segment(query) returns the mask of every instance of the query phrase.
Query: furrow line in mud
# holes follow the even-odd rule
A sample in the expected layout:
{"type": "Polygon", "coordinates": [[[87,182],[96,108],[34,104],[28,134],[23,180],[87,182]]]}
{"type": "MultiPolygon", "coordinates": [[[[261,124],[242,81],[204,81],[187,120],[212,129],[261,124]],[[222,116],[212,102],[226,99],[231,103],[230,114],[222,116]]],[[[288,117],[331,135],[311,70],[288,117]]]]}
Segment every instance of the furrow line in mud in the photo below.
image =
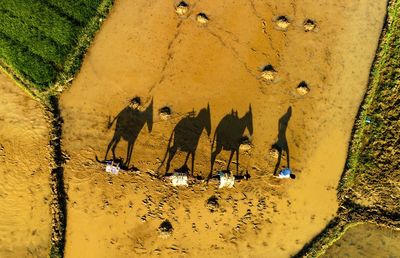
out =
{"type": "Polygon", "coordinates": [[[255,73],[245,61],[240,58],[239,53],[232,45],[227,43],[223,40],[221,36],[214,32],[209,29],[208,31],[210,35],[211,35],[216,38],[223,47],[229,50],[234,58],[242,65],[245,70],[250,76],[250,77],[255,78],[255,79],[260,86],[262,87],[264,85],[257,79],[258,77],[256,73],[255,73]]]}

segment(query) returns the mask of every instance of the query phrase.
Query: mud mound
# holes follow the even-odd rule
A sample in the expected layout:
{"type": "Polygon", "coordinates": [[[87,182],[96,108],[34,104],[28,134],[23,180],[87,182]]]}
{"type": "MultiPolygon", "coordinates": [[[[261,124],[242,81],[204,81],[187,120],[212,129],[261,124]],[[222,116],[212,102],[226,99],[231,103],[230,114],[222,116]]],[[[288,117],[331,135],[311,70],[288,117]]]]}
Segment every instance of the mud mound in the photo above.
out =
{"type": "Polygon", "coordinates": [[[214,211],[218,210],[219,206],[218,198],[214,195],[213,195],[209,198],[208,199],[206,203],[206,206],[209,210],[211,212],[216,212],[214,211]]]}
{"type": "Polygon", "coordinates": [[[315,30],[317,26],[316,27],[316,22],[314,20],[310,19],[306,19],[303,24],[304,30],[306,32],[313,31],[315,30]]]}
{"type": "Polygon", "coordinates": [[[299,93],[298,94],[302,96],[305,95],[309,93],[310,89],[308,85],[305,81],[302,81],[295,90],[299,93]]]}
{"type": "Polygon", "coordinates": [[[180,16],[185,16],[189,10],[189,6],[185,1],[181,1],[175,8],[175,12],[180,16]]]}
{"type": "Polygon", "coordinates": [[[276,29],[283,30],[287,30],[290,25],[290,22],[288,17],[286,16],[279,16],[275,18],[274,21],[276,25],[276,29]]]}
{"type": "Polygon", "coordinates": [[[268,82],[271,82],[275,80],[275,77],[277,72],[271,64],[264,66],[261,71],[261,77],[268,82]]]}
{"type": "Polygon", "coordinates": [[[249,136],[243,136],[240,140],[240,144],[239,149],[243,151],[249,151],[252,147],[252,145],[251,140],[249,136]]]}
{"type": "Polygon", "coordinates": [[[162,107],[159,111],[159,115],[162,120],[167,120],[171,117],[172,111],[170,107],[166,106],[164,107],[162,107]]]}
{"type": "Polygon", "coordinates": [[[206,14],[201,12],[202,13],[198,13],[196,19],[198,23],[203,24],[203,25],[208,23],[209,19],[209,18],[206,14]]]}
{"type": "Polygon", "coordinates": [[[158,229],[160,233],[160,235],[165,237],[171,235],[173,231],[173,227],[169,220],[168,221],[167,219],[163,221],[160,225],[158,229]]]}

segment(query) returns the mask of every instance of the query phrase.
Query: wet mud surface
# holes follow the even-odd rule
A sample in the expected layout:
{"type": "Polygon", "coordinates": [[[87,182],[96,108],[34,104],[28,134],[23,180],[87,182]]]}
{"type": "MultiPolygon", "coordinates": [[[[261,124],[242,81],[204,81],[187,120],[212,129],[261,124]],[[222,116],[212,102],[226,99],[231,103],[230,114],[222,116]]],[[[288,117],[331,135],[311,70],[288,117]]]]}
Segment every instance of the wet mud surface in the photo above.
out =
{"type": "Polygon", "coordinates": [[[64,169],[68,198],[66,257],[130,257],[134,255],[153,256],[190,255],[196,257],[212,256],[245,257],[250,253],[256,258],[272,252],[275,257],[287,257],[294,254],[327,224],[337,211],[336,187],[343,169],[353,122],[367,84],[369,69],[374,56],[385,13],[385,2],[364,1],[353,3],[346,1],[329,1],[323,4],[312,1],[294,1],[279,3],[257,1],[188,2],[186,12],[176,8],[179,3],[138,1],[116,1],[115,6],[88,52],[80,73],[69,90],[62,94],[60,103],[63,120],[63,148],[69,159],[64,169]],[[212,166],[213,173],[228,166],[235,173],[252,175],[250,180],[237,183],[234,188],[218,190],[216,183],[200,184],[187,188],[174,188],[156,176],[187,166],[194,175],[208,177],[212,166]],[[115,176],[105,174],[103,165],[95,159],[110,159],[113,153],[124,160],[125,166],[138,168],[141,172],[125,172],[115,176]],[[273,177],[274,171],[289,164],[296,176],[296,180],[279,180],[273,177]],[[167,219],[173,228],[166,233],[159,227],[167,219]],[[278,23],[281,16],[286,17],[287,27],[277,29],[278,23]],[[211,205],[207,202],[212,195],[217,198],[217,205],[211,205]],[[271,147],[277,147],[277,155],[271,155],[271,147]]]}
{"type": "Polygon", "coordinates": [[[48,132],[49,132],[48,124],[46,120],[43,107],[24,92],[5,74],[0,73],[0,201],[0,257],[44,257],[48,255],[50,247],[50,235],[51,228],[49,174],[50,153],[48,132]]]}
{"type": "Polygon", "coordinates": [[[400,232],[370,224],[361,224],[349,229],[342,238],[333,244],[322,257],[326,258],[335,257],[350,257],[354,258],[369,257],[380,257],[384,258],[395,257],[400,257],[400,248],[398,244],[400,240],[400,232]]]}

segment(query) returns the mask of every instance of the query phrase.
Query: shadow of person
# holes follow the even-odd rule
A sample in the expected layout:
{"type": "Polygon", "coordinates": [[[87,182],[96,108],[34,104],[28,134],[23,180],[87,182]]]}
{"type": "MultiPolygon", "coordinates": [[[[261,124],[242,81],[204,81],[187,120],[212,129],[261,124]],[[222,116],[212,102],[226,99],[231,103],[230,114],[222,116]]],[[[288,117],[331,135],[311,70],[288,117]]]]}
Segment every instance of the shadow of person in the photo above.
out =
{"type": "Polygon", "coordinates": [[[243,117],[239,118],[237,112],[232,110],[231,114],[225,115],[219,123],[214,134],[213,140],[211,148],[211,169],[208,178],[211,178],[212,176],[214,164],[217,156],[222,150],[226,150],[231,151],[229,159],[226,170],[230,171],[229,170],[230,164],[232,160],[234,154],[236,151],[236,169],[238,175],[239,165],[239,148],[242,143],[249,141],[248,137],[244,136],[244,133],[247,127],[251,137],[253,134],[253,128],[252,109],[250,104],[249,106],[249,110],[243,117]],[[214,146],[216,146],[213,152],[214,146]]]}
{"type": "Polygon", "coordinates": [[[284,151],[286,153],[287,167],[288,168],[290,168],[290,162],[289,149],[287,140],[286,136],[286,132],[288,125],[290,119],[292,114],[292,107],[289,107],[286,113],[279,119],[278,124],[278,138],[277,142],[272,145],[273,148],[277,150],[279,154],[278,157],[277,163],[276,163],[274,171],[275,176],[279,168],[282,159],[282,155],[284,151]]]}
{"type": "Polygon", "coordinates": [[[129,105],[124,108],[113,120],[108,122],[108,129],[111,128],[116,120],[114,135],[109,144],[106,151],[104,160],[106,160],[108,154],[111,148],[114,161],[116,159],[115,150],[122,137],[128,143],[127,147],[126,162],[122,165],[128,168],[130,163],[134,145],[137,138],[140,132],[146,123],[150,133],[152,131],[153,121],[153,98],[150,103],[145,110],[141,111],[141,102],[140,97],[135,97],[130,101],[129,105]]]}
{"type": "Polygon", "coordinates": [[[189,114],[178,122],[174,128],[169,139],[168,146],[165,154],[161,164],[158,169],[159,170],[163,165],[167,158],[166,167],[166,173],[168,173],[170,168],[171,162],[178,150],[187,153],[183,166],[175,170],[178,172],[189,172],[187,165],[188,160],[191,155],[191,174],[193,175],[194,171],[194,167],[195,155],[198,145],[200,137],[203,131],[206,130],[208,136],[210,136],[211,130],[211,123],[210,108],[208,104],[207,107],[200,110],[196,117],[194,112],[189,113],[189,114]]]}

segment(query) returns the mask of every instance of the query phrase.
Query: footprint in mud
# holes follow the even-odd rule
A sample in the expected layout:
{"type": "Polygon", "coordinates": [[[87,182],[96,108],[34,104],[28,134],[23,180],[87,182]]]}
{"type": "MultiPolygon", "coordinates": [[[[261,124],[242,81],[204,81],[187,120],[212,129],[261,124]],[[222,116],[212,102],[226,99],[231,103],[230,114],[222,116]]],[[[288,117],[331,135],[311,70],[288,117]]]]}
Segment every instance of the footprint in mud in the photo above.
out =
{"type": "Polygon", "coordinates": [[[181,1],[175,8],[175,12],[180,16],[185,16],[189,10],[189,6],[185,1],[181,1]]]}
{"type": "Polygon", "coordinates": [[[265,66],[261,69],[261,76],[265,81],[269,82],[273,82],[275,79],[277,71],[276,71],[272,65],[269,64],[265,66]]]}
{"type": "Polygon", "coordinates": [[[305,81],[303,81],[297,86],[296,91],[297,91],[299,95],[303,96],[309,93],[310,89],[308,85],[305,81]]]}
{"type": "Polygon", "coordinates": [[[193,233],[194,232],[198,232],[198,230],[195,223],[193,221],[192,226],[193,233]]]}
{"type": "Polygon", "coordinates": [[[209,18],[205,13],[201,12],[197,14],[196,19],[197,22],[204,25],[208,23],[209,19],[209,18]]]}
{"type": "Polygon", "coordinates": [[[0,161],[4,161],[6,156],[5,149],[3,145],[1,143],[0,146],[0,161]]]}
{"type": "Polygon", "coordinates": [[[266,199],[265,197],[261,197],[258,201],[257,206],[257,210],[261,213],[265,210],[267,206],[266,205],[266,199]]]}
{"type": "Polygon", "coordinates": [[[316,31],[317,27],[316,21],[312,19],[306,19],[303,24],[304,30],[306,32],[312,31],[316,31]]]}
{"type": "Polygon", "coordinates": [[[274,18],[273,21],[276,24],[275,29],[285,31],[287,30],[291,23],[289,19],[289,17],[282,15],[274,18]]]}

